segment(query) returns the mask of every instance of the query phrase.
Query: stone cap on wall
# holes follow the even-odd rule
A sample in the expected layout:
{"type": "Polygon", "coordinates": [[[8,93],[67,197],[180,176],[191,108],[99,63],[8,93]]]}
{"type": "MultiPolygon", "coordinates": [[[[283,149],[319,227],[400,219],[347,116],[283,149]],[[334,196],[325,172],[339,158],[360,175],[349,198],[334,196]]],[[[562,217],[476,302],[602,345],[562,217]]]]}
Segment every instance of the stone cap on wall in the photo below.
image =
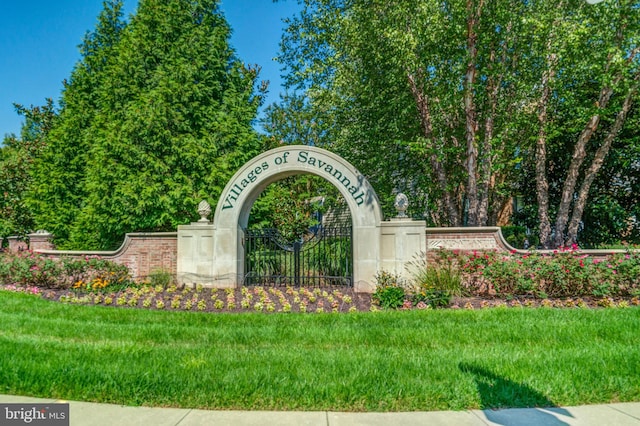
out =
{"type": "MultiPolygon", "coordinates": [[[[523,255],[534,252],[541,254],[556,254],[560,250],[527,250],[517,249],[513,247],[507,242],[502,234],[500,227],[439,227],[437,228],[426,228],[427,250],[443,249],[468,251],[479,250],[493,250],[510,252],[510,253],[523,255]]],[[[578,249],[578,252],[593,257],[605,257],[612,254],[626,253],[629,251],[622,249],[578,249]]]]}
{"type": "Polygon", "coordinates": [[[51,250],[33,250],[35,252],[53,259],[57,259],[65,257],[74,258],[96,257],[127,266],[131,275],[134,280],[145,280],[154,270],[164,270],[176,275],[177,237],[177,232],[155,232],[151,233],[127,233],[122,244],[117,250],[111,251],[51,250]]]}
{"type": "Polygon", "coordinates": [[[476,250],[495,250],[512,252],[517,250],[506,242],[501,232],[501,227],[442,227],[438,228],[426,228],[427,246],[427,250],[436,249],[461,250],[467,251],[476,250]]]}
{"type": "Polygon", "coordinates": [[[162,238],[169,238],[173,237],[177,238],[177,232],[152,232],[150,233],[127,233],[122,244],[118,249],[111,251],[97,251],[75,250],[33,250],[37,253],[46,255],[65,256],[63,255],[72,256],[99,256],[106,259],[121,256],[128,248],[134,239],[147,238],[145,239],[162,238]]]}

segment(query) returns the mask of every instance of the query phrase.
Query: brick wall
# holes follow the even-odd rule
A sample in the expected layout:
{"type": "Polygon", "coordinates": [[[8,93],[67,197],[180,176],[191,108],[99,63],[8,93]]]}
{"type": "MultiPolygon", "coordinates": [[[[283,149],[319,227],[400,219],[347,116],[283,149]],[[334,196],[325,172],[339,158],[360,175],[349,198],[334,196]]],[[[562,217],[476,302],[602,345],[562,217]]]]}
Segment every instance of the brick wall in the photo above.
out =
{"type": "MultiPolygon", "coordinates": [[[[427,260],[430,262],[438,259],[438,250],[442,249],[455,250],[463,252],[482,251],[491,251],[508,252],[523,255],[529,253],[529,251],[516,249],[509,245],[502,235],[500,227],[461,227],[453,228],[426,228],[427,254],[427,260]]],[[[579,252],[593,258],[603,259],[612,254],[619,253],[626,253],[626,250],[594,250],[586,249],[579,252]]],[[[558,251],[550,250],[537,250],[536,252],[543,254],[553,254],[558,251]]]]}
{"type": "MultiPolygon", "coordinates": [[[[39,241],[33,251],[54,258],[65,256],[81,257],[90,256],[97,256],[128,266],[133,277],[138,280],[142,280],[155,270],[162,269],[176,276],[177,270],[177,232],[166,232],[162,233],[135,233],[127,234],[121,247],[114,251],[64,251],[41,249],[37,247],[47,246],[45,241],[39,241]]],[[[499,251],[526,254],[527,251],[514,249],[503,238],[499,227],[484,227],[470,228],[426,228],[426,236],[427,258],[429,262],[437,260],[439,249],[445,249],[463,251],[499,251]]],[[[582,253],[592,257],[603,258],[612,253],[625,252],[624,250],[581,250],[582,253]]],[[[9,238],[11,250],[27,249],[26,243],[20,240],[9,238]]],[[[553,251],[541,250],[540,253],[553,253],[553,251]]]]}
{"type": "Polygon", "coordinates": [[[465,252],[490,250],[491,251],[500,251],[509,252],[513,250],[503,238],[499,227],[452,227],[450,228],[426,228],[427,259],[429,262],[437,260],[438,256],[438,250],[445,249],[465,252]]]}
{"type": "Polygon", "coordinates": [[[161,233],[133,233],[127,234],[121,247],[114,251],[69,251],[47,250],[33,250],[36,252],[49,257],[58,258],[65,256],[77,257],[94,256],[99,256],[104,259],[128,266],[134,279],[143,280],[154,270],[162,269],[169,272],[175,276],[177,271],[177,232],[163,232],[161,233]]]}
{"type": "Polygon", "coordinates": [[[13,237],[7,237],[8,243],[8,250],[16,252],[28,250],[29,248],[28,243],[24,240],[18,237],[11,236],[13,237]]]}

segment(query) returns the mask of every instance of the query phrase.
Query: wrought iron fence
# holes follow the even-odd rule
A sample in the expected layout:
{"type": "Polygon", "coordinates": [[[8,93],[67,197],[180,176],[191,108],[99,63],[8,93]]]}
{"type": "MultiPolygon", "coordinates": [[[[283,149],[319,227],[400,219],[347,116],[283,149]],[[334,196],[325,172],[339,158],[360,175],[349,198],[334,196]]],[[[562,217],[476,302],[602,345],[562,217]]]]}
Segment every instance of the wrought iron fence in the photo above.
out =
{"type": "Polygon", "coordinates": [[[351,227],[327,227],[319,226],[314,232],[310,232],[293,241],[287,241],[277,229],[270,228],[245,230],[244,238],[245,254],[245,268],[244,285],[279,286],[304,286],[323,287],[352,285],[352,236],[351,227]]]}

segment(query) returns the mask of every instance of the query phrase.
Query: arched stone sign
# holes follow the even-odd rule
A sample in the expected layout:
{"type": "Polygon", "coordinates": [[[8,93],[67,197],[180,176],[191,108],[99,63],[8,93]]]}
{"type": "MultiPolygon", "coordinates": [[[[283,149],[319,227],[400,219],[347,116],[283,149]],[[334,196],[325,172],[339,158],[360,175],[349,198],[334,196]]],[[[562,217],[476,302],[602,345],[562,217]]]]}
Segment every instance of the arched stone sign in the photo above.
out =
{"type": "Polygon", "coordinates": [[[231,179],[223,191],[215,210],[213,226],[213,275],[217,286],[226,287],[234,287],[242,283],[244,265],[243,230],[247,225],[252,205],[264,189],[270,184],[289,176],[300,174],[313,174],[323,178],[334,185],[346,200],[351,213],[353,230],[353,274],[356,291],[371,291],[378,268],[380,256],[380,226],[382,215],[378,198],[368,181],[348,162],[337,155],[323,149],[301,145],[292,145],[277,148],[266,152],[247,162],[231,179]]]}

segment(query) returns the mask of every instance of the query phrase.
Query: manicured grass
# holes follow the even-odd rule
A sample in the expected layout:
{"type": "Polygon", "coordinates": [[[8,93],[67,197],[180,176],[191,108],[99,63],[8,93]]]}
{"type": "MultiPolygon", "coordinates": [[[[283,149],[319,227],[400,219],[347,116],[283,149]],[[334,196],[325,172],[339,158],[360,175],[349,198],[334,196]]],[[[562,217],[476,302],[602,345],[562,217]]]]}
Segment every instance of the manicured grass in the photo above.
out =
{"type": "Polygon", "coordinates": [[[0,393],[138,405],[238,409],[390,411],[569,405],[640,400],[640,309],[508,309],[420,311],[338,314],[221,314],[157,311],[69,305],[42,300],[34,296],[0,291],[0,393]]]}

